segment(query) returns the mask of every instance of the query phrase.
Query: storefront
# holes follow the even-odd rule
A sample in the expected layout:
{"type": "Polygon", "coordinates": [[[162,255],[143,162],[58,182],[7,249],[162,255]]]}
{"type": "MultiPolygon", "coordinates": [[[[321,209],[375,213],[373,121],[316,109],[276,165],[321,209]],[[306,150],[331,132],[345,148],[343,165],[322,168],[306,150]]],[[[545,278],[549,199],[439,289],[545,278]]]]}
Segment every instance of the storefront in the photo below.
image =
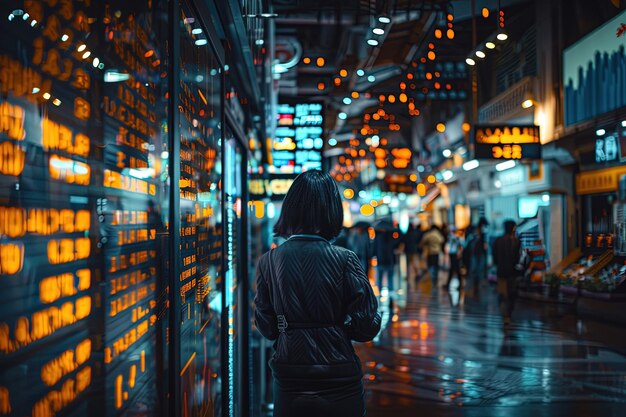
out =
{"type": "Polygon", "coordinates": [[[200,2],[107,1],[13,2],[0,6],[1,30],[5,38],[0,50],[1,127],[0,136],[0,303],[0,360],[3,403],[11,405],[9,415],[115,416],[120,415],[183,415],[190,416],[249,415],[248,335],[251,331],[248,306],[247,189],[248,142],[232,107],[225,104],[226,55],[212,19],[216,17],[200,2]]]}

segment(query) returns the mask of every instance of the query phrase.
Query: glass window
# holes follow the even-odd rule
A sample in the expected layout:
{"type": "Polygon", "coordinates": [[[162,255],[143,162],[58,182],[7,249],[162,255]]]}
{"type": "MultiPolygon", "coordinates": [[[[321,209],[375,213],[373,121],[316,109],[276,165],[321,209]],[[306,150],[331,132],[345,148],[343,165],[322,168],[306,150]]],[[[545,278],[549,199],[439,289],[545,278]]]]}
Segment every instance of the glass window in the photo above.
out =
{"type": "Polygon", "coordinates": [[[221,188],[222,184],[221,102],[222,70],[207,38],[206,29],[188,1],[182,1],[181,5],[180,28],[179,96],[175,98],[180,111],[176,116],[180,146],[180,206],[181,260],[179,280],[180,286],[181,324],[180,330],[181,398],[182,405],[181,416],[206,416],[221,415],[221,381],[223,377],[220,366],[220,340],[222,305],[222,272],[223,232],[221,188]]]}
{"type": "Polygon", "coordinates": [[[119,415],[136,411],[156,415],[165,392],[163,371],[165,306],[168,271],[167,254],[169,206],[167,127],[167,61],[164,47],[168,24],[167,4],[148,0],[126,1],[27,1],[2,3],[0,25],[3,40],[0,49],[0,243],[0,359],[4,365],[0,379],[0,403],[11,404],[13,415],[119,415]]]}

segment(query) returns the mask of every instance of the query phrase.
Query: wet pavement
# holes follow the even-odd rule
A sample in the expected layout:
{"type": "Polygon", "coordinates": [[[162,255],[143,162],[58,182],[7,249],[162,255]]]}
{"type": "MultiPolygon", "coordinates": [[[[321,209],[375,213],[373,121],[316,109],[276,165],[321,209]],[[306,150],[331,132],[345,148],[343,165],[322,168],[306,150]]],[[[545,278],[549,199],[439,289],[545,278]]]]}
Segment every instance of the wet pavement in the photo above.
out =
{"type": "Polygon", "coordinates": [[[495,416],[626,416],[626,328],[596,321],[580,320],[575,316],[571,305],[521,300],[517,303],[511,326],[505,330],[499,312],[495,288],[483,287],[480,300],[467,299],[458,291],[430,293],[430,283],[422,282],[417,291],[399,300],[393,310],[386,309],[387,326],[375,341],[357,348],[365,369],[367,416],[495,416]]]}

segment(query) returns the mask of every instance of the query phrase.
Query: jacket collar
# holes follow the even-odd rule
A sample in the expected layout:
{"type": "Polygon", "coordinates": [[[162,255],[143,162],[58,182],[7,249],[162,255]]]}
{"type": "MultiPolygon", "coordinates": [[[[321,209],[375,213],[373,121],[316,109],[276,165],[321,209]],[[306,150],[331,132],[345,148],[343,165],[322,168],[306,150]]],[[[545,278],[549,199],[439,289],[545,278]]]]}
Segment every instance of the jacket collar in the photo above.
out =
{"type": "Polygon", "coordinates": [[[326,242],[330,244],[331,242],[321,236],[312,234],[294,234],[289,237],[288,240],[320,240],[326,242]]]}

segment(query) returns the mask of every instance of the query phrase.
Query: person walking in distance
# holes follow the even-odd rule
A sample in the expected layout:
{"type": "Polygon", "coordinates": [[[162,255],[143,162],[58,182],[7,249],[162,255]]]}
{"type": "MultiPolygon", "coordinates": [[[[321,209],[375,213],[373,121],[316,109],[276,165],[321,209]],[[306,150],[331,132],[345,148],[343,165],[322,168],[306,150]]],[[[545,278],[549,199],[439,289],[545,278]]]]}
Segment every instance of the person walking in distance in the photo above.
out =
{"type": "Polygon", "coordinates": [[[430,229],[423,237],[420,246],[426,251],[428,272],[431,278],[432,286],[432,293],[437,292],[438,286],[439,266],[440,256],[443,251],[443,247],[445,240],[437,225],[432,225],[430,229]]]}
{"type": "Polygon", "coordinates": [[[420,274],[420,264],[422,249],[419,245],[423,236],[423,232],[420,227],[419,223],[413,222],[410,226],[407,232],[403,237],[403,241],[404,249],[407,261],[407,287],[409,290],[416,287],[419,274],[420,274]]]}
{"type": "Polygon", "coordinates": [[[326,173],[312,169],[301,174],[295,179],[284,200],[281,214],[274,228],[275,234],[288,238],[283,244],[261,256],[257,267],[256,276],[255,317],[256,327],[265,338],[274,341],[274,351],[269,364],[273,375],[274,417],[312,416],[347,417],[361,417],[365,415],[363,376],[361,365],[352,345],[352,341],[365,342],[374,338],[380,330],[381,317],[378,313],[378,303],[360,262],[354,252],[329,243],[340,232],[343,219],[343,212],[340,195],[335,181],[326,173]]]}
{"type": "Polygon", "coordinates": [[[459,291],[461,287],[461,279],[460,268],[463,245],[462,239],[459,234],[455,226],[451,226],[448,241],[447,243],[449,260],[449,272],[447,282],[443,288],[449,291],[451,282],[453,277],[456,276],[459,281],[459,291]]]}
{"type": "Polygon", "coordinates": [[[463,252],[463,258],[468,270],[468,276],[467,283],[471,290],[474,298],[479,298],[481,283],[486,279],[487,269],[487,251],[488,247],[485,232],[485,228],[488,224],[487,220],[483,217],[479,221],[470,235],[467,239],[463,252]]]}
{"type": "Polygon", "coordinates": [[[372,251],[371,244],[367,228],[367,226],[363,224],[357,224],[350,232],[347,240],[348,248],[356,254],[366,275],[368,275],[369,267],[369,262],[372,256],[372,251]]]}
{"type": "Polygon", "coordinates": [[[497,290],[499,298],[500,310],[503,317],[504,326],[509,326],[516,296],[516,279],[520,272],[517,268],[520,260],[521,250],[521,245],[519,239],[515,236],[516,226],[515,222],[511,220],[504,221],[505,234],[494,241],[493,248],[493,259],[497,269],[497,290]]]}
{"type": "Polygon", "coordinates": [[[394,291],[394,281],[395,257],[396,259],[395,249],[396,243],[393,234],[388,225],[378,230],[376,230],[376,234],[374,242],[375,248],[375,253],[377,260],[377,276],[378,286],[382,293],[384,279],[386,278],[386,286],[390,300],[393,299],[394,291]]]}

